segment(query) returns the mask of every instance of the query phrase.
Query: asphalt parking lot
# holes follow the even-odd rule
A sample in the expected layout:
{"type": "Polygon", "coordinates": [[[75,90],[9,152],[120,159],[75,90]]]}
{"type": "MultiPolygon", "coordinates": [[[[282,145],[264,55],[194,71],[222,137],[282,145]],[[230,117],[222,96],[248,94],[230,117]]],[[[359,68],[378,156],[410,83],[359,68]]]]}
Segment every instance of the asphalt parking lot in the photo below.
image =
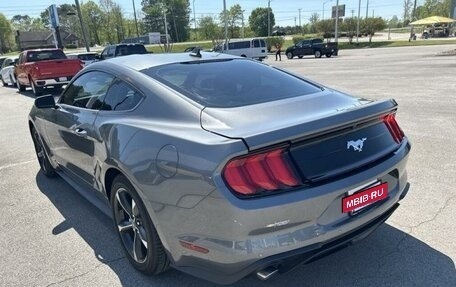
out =
{"type": "MultiPolygon", "coordinates": [[[[280,62],[270,58],[266,62],[302,75],[333,88],[358,96],[377,99],[394,98],[399,102],[398,121],[413,145],[409,160],[408,168],[411,190],[394,215],[371,236],[355,245],[309,265],[300,267],[289,273],[277,276],[266,282],[260,282],[253,276],[245,278],[233,286],[456,286],[456,175],[456,57],[436,57],[439,52],[455,49],[455,45],[354,50],[341,51],[340,57],[316,59],[312,57],[288,60],[283,56],[280,62]]],[[[124,256],[109,219],[84,199],[61,179],[50,180],[40,173],[27,127],[27,115],[34,101],[31,90],[21,93],[10,87],[0,87],[0,269],[0,286],[214,286],[209,283],[174,270],[157,277],[147,277],[135,271],[124,256]]]]}

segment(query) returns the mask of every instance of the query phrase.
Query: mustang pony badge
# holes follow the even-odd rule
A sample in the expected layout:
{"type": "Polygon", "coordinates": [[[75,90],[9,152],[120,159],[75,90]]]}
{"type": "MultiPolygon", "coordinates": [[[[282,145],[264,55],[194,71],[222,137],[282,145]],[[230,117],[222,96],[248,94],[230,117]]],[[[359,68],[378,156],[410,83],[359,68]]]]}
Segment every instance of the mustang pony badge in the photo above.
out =
{"type": "Polygon", "coordinates": [[[347,142],[347,149],[350,149],[350,147],[353,147],[354,151],[356,151],[361,152],[363,148],[364,141],[368,139],[367,138],[363,138],[355,141],[352,140],[347,142]]]}

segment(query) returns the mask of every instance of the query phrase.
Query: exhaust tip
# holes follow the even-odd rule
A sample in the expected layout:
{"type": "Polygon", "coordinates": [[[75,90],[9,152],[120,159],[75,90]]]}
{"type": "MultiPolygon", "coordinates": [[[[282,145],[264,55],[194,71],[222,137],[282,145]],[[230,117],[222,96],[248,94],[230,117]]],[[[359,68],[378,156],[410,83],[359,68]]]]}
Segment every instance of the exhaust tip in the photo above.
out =
{"type": "Polygon", "coordinates": [[[259,279],[263,281],[270,279],[270,278],[278,272],[278,268],[274,266],[270,266],[266,268],[257,272],[256,274],[259,279]]]}

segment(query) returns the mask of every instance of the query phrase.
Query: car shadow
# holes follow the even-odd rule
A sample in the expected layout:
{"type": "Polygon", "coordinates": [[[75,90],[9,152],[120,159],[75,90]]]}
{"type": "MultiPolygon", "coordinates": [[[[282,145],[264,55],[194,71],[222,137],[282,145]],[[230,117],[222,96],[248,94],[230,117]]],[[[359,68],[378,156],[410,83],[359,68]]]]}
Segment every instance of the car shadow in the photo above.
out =
{"type": "MultiPolygon", "coordinates": [[[[347,248],[310,264],[299,267],[286,274],[281,274],[261,283],[253,274],[231,286],[414,286],[455,286],[456,280],[455,265],[451,258],[412,236],[387,224],[384,224],[369,237],[353,246],[347,248]]],[[[40,172],[36,176],[36,182],[39,189],[53,204],[66,220],[51,229],[52,234],[57,235],[72,229],[77,232],[93,251],[96,258],[115,272],[123,286],[215,286],[213,284],[172,269],[165,273],[155,277],[146,276],[134,269],[129,263],[124,254],[110,218],[88,202],[77,192],[59,177],[55,179],[49,179],[40,172]]]]}

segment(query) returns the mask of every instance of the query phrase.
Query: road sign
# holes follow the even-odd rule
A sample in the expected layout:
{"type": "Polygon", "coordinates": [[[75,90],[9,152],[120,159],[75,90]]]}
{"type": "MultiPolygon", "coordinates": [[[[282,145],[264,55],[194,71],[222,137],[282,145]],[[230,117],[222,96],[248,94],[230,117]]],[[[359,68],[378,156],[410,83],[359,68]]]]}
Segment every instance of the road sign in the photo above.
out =
{"type": "Polygon", "coordinates": [[[57,11],[57,8],[55,4],[52,5],[48,7],[50,21],[52,28],[59,26],[59,19],[57,11]]]}
{"type": "Polygon", "coordinates": [[[344,17],[345,15],[345,4],[341,5],[335,6],[332,6],[332,18],[335,19],[336,17],[336,7],[338,7],[338,17],[341,18],[339,17],[344,17]]]}

